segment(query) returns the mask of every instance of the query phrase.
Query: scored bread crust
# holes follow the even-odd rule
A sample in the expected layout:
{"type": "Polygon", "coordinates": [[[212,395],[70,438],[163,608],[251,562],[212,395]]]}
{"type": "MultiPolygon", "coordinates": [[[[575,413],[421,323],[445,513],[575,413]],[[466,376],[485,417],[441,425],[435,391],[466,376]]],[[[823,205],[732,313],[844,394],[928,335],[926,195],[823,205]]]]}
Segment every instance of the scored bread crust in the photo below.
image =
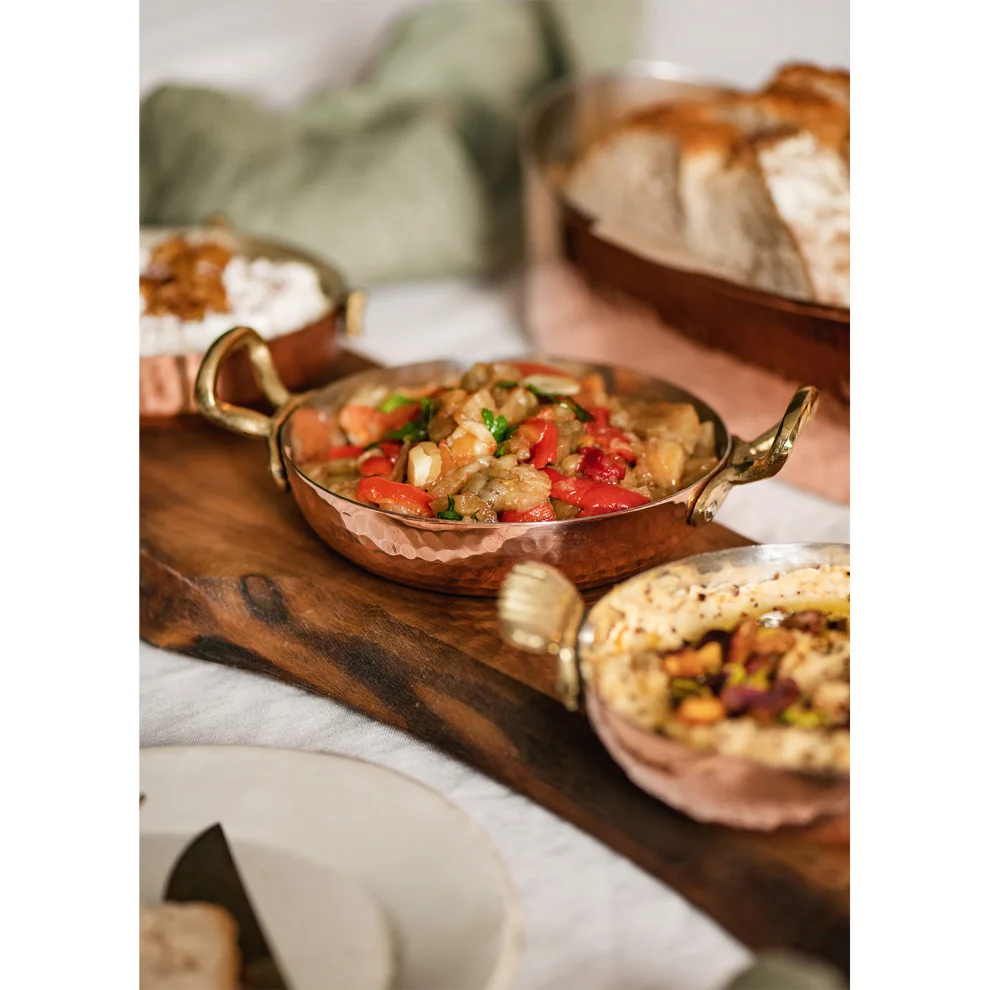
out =
{"type": "Polygon", "coordinates": [[[676,263],[680,259],[711,273],[783,296],[848,306],[849,107],[828,94],[834,89],[842,96],[842,73],[795,65],[782,68],[764,90],[757,93],[723,92],[709,100],[664,104],[635,112],[601,135],[575,160],[564,181],[564,190],[573,203],[592,218],[627,231],[676,263]],[[829,217],[836,229],[844,227],[837,216],[845,209],[844,237],[823,238],[807,220],[809,214],[829,217]],[[829,181],[816,197],[808,187],[815,174],[828,175],[829,181]],[[798,172],[790,182],[781,177],[793,159],[798,172]],[[817,164],[806,162],[808,146],[817,164]],[[794,191],[803,191],[794,204],[794,191]]]}
{"type": "Polygon", "coordinates": [[[840,69],[827,69],[803,63],[789,63],[779,68],[767,86],[767,90],[793,90],[816,93],[843,105],[848,108],[850,104],[850,74],[848,70],[840,69]]]}
{"type": "Polygon", "coordinates": [[[140,990],[238,990],[241,958],[237,943],[238,926],[229,913],[217,905],[195,902],[140,906],[140,990]]]}

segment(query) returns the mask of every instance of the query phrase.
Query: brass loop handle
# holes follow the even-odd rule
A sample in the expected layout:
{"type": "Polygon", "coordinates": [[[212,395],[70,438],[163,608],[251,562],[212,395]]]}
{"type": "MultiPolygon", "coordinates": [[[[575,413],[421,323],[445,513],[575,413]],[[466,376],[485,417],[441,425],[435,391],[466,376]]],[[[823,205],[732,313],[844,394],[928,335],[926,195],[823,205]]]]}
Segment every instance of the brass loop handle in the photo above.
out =
{"type": "Polygon", "coordinates": [[[556,658],[558,669],[556,691],[568,710],[577,710],[581,692],[581,681],[578,662],[577,643],[578,633],[584,614],[584,602],[576,587],[559,571],[549,565],[534,561],[527,561],[513,567],[501,585],[498,602],[501,635],[505,641],[527,652],[548,654],[556,658]]]}
{"type": "Polygon", "coordinates": [[[780,471],[787,459],[794,444],[804,428],[813,417],[819,398],[819,391],[811,386],[802,386],[796,390],[786,411],[780,422],[752,441],[744,441],[734,436],[728,464],[712,478],[696,497],[690,511],[689,522],[693,525],[702,525],[713,520],[731,489],[737,485],[750,483],[772,477],[780,471]]]}
{"type": "Polygon", "coordinates": [[[358,337],[362,335],[363,329],[364,314],[367,302],[366,293],[360,290],[351,290],[347,295],[344,305],[343,314],[344,330],[346,335],[350,337],[358,337]]]}
{"type": "Polygon", "coordinates": [[[275,481],[283,490],[287,488],[285,469],[278,446],[279,430],[286,417],[300,397],[294,395],[285,387],[274,365],[270,350],[257,332],[250,327],[240,326],[232,329],[214,341],[203,357],[194,387],[194,399],[199,412],[216,424],[235,433],[266,438],[269,448],[269,467],[275,481]],[[276,411],[272,416],[223,401],[217,395],[218,378],[222,364],[228,356],[242,348],[246,349],[255,380],[276,411]]]}

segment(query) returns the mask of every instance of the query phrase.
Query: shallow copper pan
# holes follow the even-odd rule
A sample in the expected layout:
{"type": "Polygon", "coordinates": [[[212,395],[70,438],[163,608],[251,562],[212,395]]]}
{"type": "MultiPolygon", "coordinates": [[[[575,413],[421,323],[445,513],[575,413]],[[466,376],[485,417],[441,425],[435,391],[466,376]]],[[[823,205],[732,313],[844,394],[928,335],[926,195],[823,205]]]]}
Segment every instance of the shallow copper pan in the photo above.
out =
{"type": "MultiPolygon", "coordinates": [[[[557,666],[557,693],[570,711],[584,706],[595,731],[610,754],[638,787],[698,820],[760,830],[807,823],[824,816],[844,813],[849,808],[849,774],[786,770],[743,758],[705,751],[643,729],[610,710],[582,676],[581,657],[600,644],[603,630],[609,626],[609,594],[588,609],[576,588],[557,570],[534,561],[517,565],[506,578],[499,596],[500,626],[504,639],[515,647],[552,657],[557,666]]],[[[754,546],[695,555],[639,575],[637,580],[658,576],[702,589],[724,583],[730,571],[733,583],[765,580],[801,567],[849,566],[848,544],[785,544],[754,546]]]]}
{"type": "MultiPolygon", "coordinates": [[[[140,232],[156,238],[204,232],[235,254],[252,259],[261,257],[277,261],[298,261],[315,268],[328,303],[325,315],[298,330],[275,337],[268,342],[276,370],[290,389],[305,389],[324,381],[340,350],[340,334],[360,335],[365,298],[363,292],[348,288],[341,273],[331,265],[302,250],[232,229],[221,216],[199,227],[142,227],[140,232]]],[[[195,414],[194,385],[203,354],[192,353],[151,355],[140,357],[140,415],[144,424],[183,414],[195,414]]],[[[237,354],[224,368],[218,383],[218,393],[223,400],[240,405],[255,406],[263,399],[245,355],[237,354]]]]}
{"type": "Polygon", "coordinates": [[[305,476],[292,459],[292,416],[300,407],[336,411],[359,387],[372,382],[414,386],[462,372],[466,366],[449,360],[361,372],[304,395],[293,395],[278,378],[269,349],[253,329],[239,326],[218,339],[205,354],[196,384],[196,405],[207,418],[232,431],[267,439],[270,469],[275,483],[292,492],[310,526],[334,550],[370,571],[413,587],[474,596],[494,596],[512,565],[523,560],[542,560],[560,569],[581,589],[611,583],[662,561],[673,559],[690,528],[711,521],[732,487],[771,477],[780,470],[800,432],[813,414],[819,393],[811,386],[798,389],[780,422],[752,442],[730,437],[720,416],[697,398],[675,386],[623,368],[580,363],[543,356],[538,358],[579,376],[598,371],[613,394],[692,402],[702,419],[714,421],[720,464],[698,483],[663,500],[616,513],[564,521],[529,523],[463,523],[402,515],[353,501],[328,491],[305,476]],[[276,410],[271,416],[231,405],[217,396],[217,380],[226,358],[244,347],[262,389],[276,410]]]}
{"type": "MultiPolygon", "coordinates": [[[[565,200],[558,182],[577,155],[609,127],[636,109],[664,102],[703,99],[724,89],[720,84],[698,78],[690,71],[667,63],[642,61],[622,69],[561,83],[541,95],[525,114],[520,133],[524,177],[528,259],[533,267],[564,262],[578,272],[588,285],[607,296],[632,298],[651,307],[666,325],[707,346],[718,348],[790,380],[807,381],[848,401],[850,356],[849,309],[783,297],[709,275],[662,264],[599,234],[593,221],[565,200]]],[[[539,307],[540,280],[534,277],[527,300],[531,310],[539,307]]],[[[538,320],[532,320],[539,347],[538,320]]]]}

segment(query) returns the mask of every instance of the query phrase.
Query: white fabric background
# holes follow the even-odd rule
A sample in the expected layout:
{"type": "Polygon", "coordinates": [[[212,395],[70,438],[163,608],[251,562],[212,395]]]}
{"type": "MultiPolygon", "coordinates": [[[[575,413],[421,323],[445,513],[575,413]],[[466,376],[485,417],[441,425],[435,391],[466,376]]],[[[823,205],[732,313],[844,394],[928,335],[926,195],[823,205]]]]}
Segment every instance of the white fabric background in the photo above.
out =
{"type": "MultiPolygon", "coordinates": [[[[430,746],[330,701],[255,675],[181,657],[141,644],[141,746],[233,743],[326,751],[359,756],[403,772],[442,792],[484,826],[507,861],[525,907],[526,949],[518,984],[520,990],[551,988],[588,990],[714,990],[748,962],[750,953],[682,898],[578,830],[430,746]]],[[[141,92],[165,80],[252,88],[279,102],[294,100],[317,81],[351,79],[387,20],[410,0],[323,2],[316,0],[258,0],[204,4],[190,0],[144,0],[141,13],[141,92]]],[[[835,64],[848,64],[848,4],[840,2],[777,0],[694,0],[691,4],[664,2],[648,5],[642,54],[682,62],[745,85],[759,80],[780,60],[801,56],[835,64]],[[713,37],[711,23],[729,26],[713,37]]],[[[371,295],[366,336],[359,349],[384,363],[395,364],[443,355],[482,358],[521,352],[526,344],[517,328],[515,287],[445,282],[380,289],[371,295]]],[[[777,480],[734,491],[718,520],[761,542],[849,539],[848,509],[795,490],[777,480]]]]}

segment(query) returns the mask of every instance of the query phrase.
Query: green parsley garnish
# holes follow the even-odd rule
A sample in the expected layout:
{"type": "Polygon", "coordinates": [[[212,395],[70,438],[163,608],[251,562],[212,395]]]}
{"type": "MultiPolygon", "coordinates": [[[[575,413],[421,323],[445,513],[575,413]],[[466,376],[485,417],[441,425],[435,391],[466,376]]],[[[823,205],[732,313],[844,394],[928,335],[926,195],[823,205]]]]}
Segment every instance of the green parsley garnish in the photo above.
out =
{"type": "Polygon", "coordinates": [[[459,521],[463,518],[456,510],[453,496],[448,496],[448,508],[445,510],[437,513],[437,518],[446,520],[459,521]]]}
{"type": "Polygon", "coordinates": [[[518,387],[518,383],[513,381],[502,380],[495,383],[495,388],[512,389],[518,387]]]}
{"type": "Polygon", "coordinates": [[[396,394],[389,397],[378,407],[380,412],[387,413],[391,412],[403,406],[415,404],[415,400],[409,398],[400,394],[396,394]]]}
{"type": "Polygon", "coordinates": [[[497,418],[491,410],[484,408],[482,411],[482,418],[486,427],[495,439],[497,443],[505,439],[508,433],[509,428],[506,418],[500,414],[497,418]]]}
{"type": "Polygon", "coordinates": [[[508,452],[508,440],[519,428],[519,424],[518,424],[509,428],[504,435],[503,442],[500,443],[496,451],[496,457],[502,457],[508,452]]]}
{"type": "Polygon", "coordinates": [[[407,441],[414,443],[428,439],[429,433],[429,427],[433,417],[433,405],[431,399],[425,397],[420,400],[420,416],[396,430],[387,433],[386,438],[407,441]]]}

